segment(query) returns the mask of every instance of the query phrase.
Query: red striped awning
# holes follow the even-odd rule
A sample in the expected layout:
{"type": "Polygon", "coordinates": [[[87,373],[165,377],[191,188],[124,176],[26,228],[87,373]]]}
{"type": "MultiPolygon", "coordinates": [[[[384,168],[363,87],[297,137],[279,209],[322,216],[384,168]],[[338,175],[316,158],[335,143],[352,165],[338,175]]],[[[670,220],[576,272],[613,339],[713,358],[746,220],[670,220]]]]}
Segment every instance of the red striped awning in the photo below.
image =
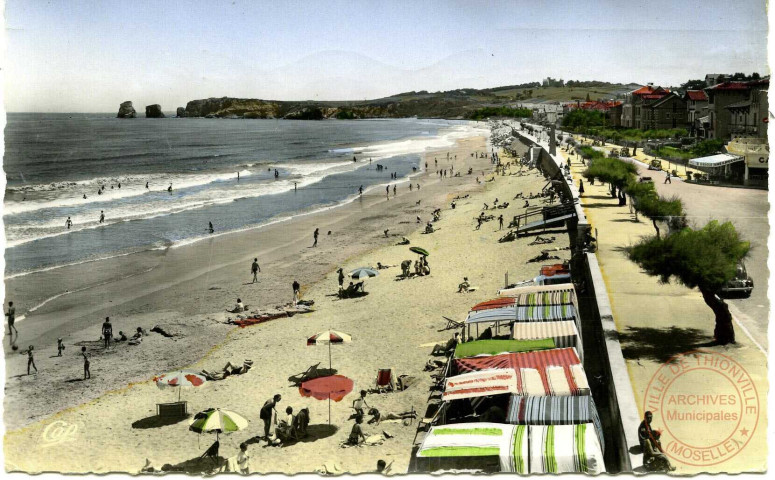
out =
{"type": "MultiPolygon", "coordinates": [[[[545,391],[550,393],[551,389],[546,371],[547,367],[559,366],[563,368],[567,382],[573,394],[579,394],[579,388],[574,380],[570,367],[581,363],[579,358],[574,348],[561,348],[557,349],[530,352],[515,353],[478,357],[455,359],[455,372],[459,374],[490,369],[513,369],[518,373],[523,369],[534,369],[538,371],[545,391]]],[[[517,374],[518,390],[523,391],[522,376],[517,374]]]]}

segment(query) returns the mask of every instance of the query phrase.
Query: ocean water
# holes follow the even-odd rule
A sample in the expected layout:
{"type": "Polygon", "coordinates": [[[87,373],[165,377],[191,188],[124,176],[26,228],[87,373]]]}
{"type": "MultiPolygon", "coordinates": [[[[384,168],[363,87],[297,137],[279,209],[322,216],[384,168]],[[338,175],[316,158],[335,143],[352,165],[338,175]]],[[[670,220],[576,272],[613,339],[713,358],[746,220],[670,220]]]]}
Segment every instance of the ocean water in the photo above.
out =
{"type": "Polygon", "coordinates": [[[212,221],[216,234],[258,226],[302,212],[335,205],[355,198],[358,188],[391,183],[390,172],[403,178],[422,168],[419,156],[428,149],[452,146],[457,139],[484,132],[468,122],[408,119],[341,121],[238,120],[215,119],[117,119],[101,114],[9,114],[5,133],[6,151],[3,163],[7,184],[3,214],[6,239],[6,278],[51,267],[151,249],[173,248],[208,236],[207,225],[212,221]],[[68,230],[65,225],[68,215],[74,224],[68,230]],[[98,223],[102,211],[106,222],[98,223]]]}

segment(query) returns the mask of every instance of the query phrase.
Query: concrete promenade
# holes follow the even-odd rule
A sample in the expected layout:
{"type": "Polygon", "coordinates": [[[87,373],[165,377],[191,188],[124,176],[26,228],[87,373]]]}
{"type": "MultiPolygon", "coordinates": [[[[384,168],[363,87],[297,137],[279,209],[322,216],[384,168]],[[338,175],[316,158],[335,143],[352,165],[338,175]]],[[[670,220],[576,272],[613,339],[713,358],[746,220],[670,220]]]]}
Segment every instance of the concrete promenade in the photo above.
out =
{"type": "MultiPolygon", "coordinates": [[[[736,327],[737,344],[723,347],[713,345],[714,316],[698,292],[674,283],[663,285],[655,278],[647,275],[626,258],[623,248],[655,233],[650,221],[635,222],[628,206],[619,206],[617,200],[610,197],[608,185],[590,185],[585,179],[582,203],[589,222],[597,233],[598,247],[597,257],[606,282],[614,318],[640,413],[652,408],[649,397],[654,395],[654,379],[663,379],[664,371],[659,368],[676,355],[699,349],[708,353],[686,357],[699,359],[712,357],[735,361],[750,377],[742,376],[738,383],[728,383],[720,373],[711,369],[680,376],[668,388],[684,396],[664,397],[678,401],[692,399],[694,407],[689,409],[685,402],[671,421],[664,421],[664,413],[655,416],[653,428],[663,430],[663,447],[674,449],[669,452],[678,473],[762,471],[766,466],[767,394],[767,358],[759,346],[740,329],[736,327]],[[695,457],[681,459],[689,450],[679,451],[681,442],[693,444],[695,457]],[[717,405],[720,396],[737,404],[717,405]],[[688,414],[711,414],[693,418],[688,414]],[[755,391],[745,381],[748,377],[755,391]]],[[[571,155],[571,170],[576,186],[584,169],[578,157],[571,155]]],[[[661,405],[667,412],[669,402],[661,405]]]]}

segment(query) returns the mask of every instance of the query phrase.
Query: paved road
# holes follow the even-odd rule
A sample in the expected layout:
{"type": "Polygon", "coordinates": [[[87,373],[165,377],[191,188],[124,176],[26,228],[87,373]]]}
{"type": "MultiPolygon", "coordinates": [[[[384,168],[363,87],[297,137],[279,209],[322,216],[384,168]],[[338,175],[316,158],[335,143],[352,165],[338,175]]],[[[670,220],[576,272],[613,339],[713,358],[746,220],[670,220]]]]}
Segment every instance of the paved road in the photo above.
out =
{"type": "Polygon", "coordinates": [[[769,301],[767,295],[769,272],[767,265],[768,255],[767,241],[769,234],[768,213],[769,207],[767,191],[761,190],[700,185],[685,182],[673,179],[672,184],[664,184],[664,172],[648,171],[642,163],[636,162],[642,176],[650,176],[654,178],[657,191],[663,196],[678,195],[682,200],[691,224],[697,227],[703,226],[710,220],[731,221],[746,240],[750,241],[752,246],[746,265],[748,273],[754,280],[755,287],[750,298],[744,299],[730,299],[729,303],[733,306],[733,313],[763,348],[768,349],[767,338],[769,310],[769,301]]]}

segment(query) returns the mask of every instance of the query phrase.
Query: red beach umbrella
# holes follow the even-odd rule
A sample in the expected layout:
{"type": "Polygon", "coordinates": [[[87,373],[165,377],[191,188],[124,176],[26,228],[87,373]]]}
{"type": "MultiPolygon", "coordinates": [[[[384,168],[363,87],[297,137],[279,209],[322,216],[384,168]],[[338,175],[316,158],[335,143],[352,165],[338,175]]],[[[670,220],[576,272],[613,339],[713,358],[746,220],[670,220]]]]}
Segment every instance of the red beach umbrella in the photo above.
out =
{"type": "Polygon", "coordinates": [[[330,423],[330,402],[332,399],[337,402],[341,401],[343,398],[353,390],[353,381],[345,376],[339,375],[331,375],[333,376],[320,377],[303,382],[299,388],[300,394],[304,397],[312,397],[321,400],[329,400],[329,425],[330,423]]]}
{"type": "Polygon", "coordinates": [[[178,400],[180,400],[180,389],[183,387],[198,387],[202,385],[206,382],[206,378],[201,373],[191,371],[179,370],[154,377],[154,380],[158,388],[166,388],[173,387],[178,388],[179,396],[178,400]]]}

